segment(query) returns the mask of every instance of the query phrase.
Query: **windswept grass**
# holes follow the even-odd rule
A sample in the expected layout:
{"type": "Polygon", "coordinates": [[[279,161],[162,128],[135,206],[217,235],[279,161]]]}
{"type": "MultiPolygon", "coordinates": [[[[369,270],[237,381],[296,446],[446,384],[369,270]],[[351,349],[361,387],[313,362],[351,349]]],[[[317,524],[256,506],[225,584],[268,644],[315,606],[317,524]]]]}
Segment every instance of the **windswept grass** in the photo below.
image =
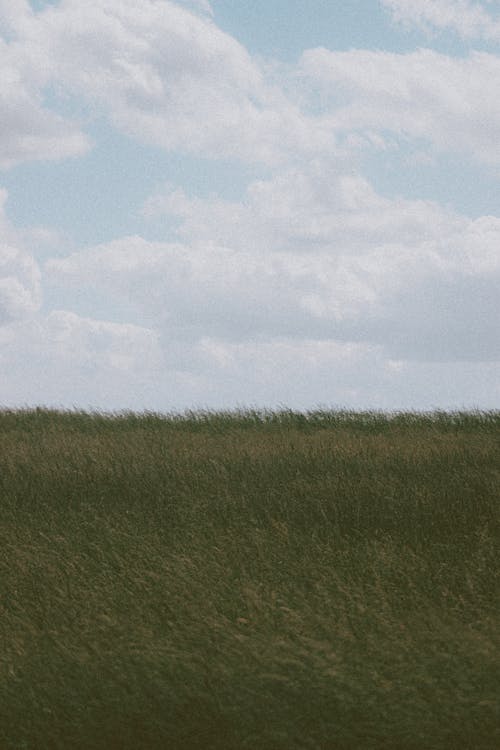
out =
{"type": "Polygon", "coordinates": [[[185,750],[189,748],[233,750],[494,750],[500,748],[500,412],[401,414],[334,412],[199,412],[182,415],[77,413],[39,410],[0,411],[0,750],[185,750]]]}

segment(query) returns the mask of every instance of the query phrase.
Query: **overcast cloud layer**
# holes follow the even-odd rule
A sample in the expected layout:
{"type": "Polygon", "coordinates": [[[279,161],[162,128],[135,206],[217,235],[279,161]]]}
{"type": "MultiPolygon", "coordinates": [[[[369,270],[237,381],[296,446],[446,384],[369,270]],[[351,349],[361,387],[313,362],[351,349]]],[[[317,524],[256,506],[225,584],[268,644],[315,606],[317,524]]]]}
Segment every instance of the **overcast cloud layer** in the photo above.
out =
{"type": "MultiPolygon", "coordinates": [[[[371,11],[383,9],[390,34],[424,33],[419,47],[404,53],[382,49],[303,49],[294,64],[255,56],[219,26],[217,2],[149,0],[58,0],[35,12],[26,0],[0,0],[0,177],[23,180],[23,170],[38,164],[37,180],[54,164],[70,162],[85,192],[85,166],[104,131],[148,149],[206,165],[207,174],[238,173],[245,186],[239,193],[214,188],[198,195],[195,185],[177,184],[169,174],[146,185],[135,208],[138,231],[88,246],[58,230],[58,205],[49,226],[21,226],[10,220],[8,191],[0,192],[0,405],[44,404],[112,409],[183,409],[187,407],[288,406],[300,408],[328,405],[363,408],[499,407],[500,395],[500,215],[475,215],[454,209],[452,202],[431,200],[425,191],[380,191],[366,173],[370,158],[429,170],[429,186],[441,160],[448,158],[497,180],[500,157],[500,53],[500,18],[492,3],[442,0],[386,0],[367,2],[366,23],[371,11]],[[461,40],[462,53],[452,56],[443,50],[450,38],[461,40]]],[[[102,193],[127,189],[103,170],[102,193]]]]}

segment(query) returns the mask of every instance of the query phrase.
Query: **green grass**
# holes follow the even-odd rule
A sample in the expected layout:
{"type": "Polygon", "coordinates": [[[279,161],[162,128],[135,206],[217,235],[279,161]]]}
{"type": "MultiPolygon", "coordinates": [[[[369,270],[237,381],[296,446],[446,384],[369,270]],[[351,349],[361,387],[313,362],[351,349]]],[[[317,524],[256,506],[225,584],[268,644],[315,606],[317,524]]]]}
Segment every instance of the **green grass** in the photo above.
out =
{"type": "Polygon", "coordinates": [[[156,750],[215,750],[497,750],[500,746],[500,412],[397,414],[333,412],[267,412],[107,415],[40,410],[0,411],[0,750],[156,750]]]}

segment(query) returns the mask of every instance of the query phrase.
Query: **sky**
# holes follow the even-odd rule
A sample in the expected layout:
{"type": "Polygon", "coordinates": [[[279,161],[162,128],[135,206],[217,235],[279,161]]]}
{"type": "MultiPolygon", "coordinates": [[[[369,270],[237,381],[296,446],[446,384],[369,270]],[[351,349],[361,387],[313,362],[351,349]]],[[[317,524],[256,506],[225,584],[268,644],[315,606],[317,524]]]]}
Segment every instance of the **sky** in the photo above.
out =
{"type": "Polygon", "coordinates": [[[499,409],[500,393],[500,2],[485,0],[229,0],[0,0],[0,407],[46,406],[106,411],[265,408],[341,408],[361,410],[499,409]]]}

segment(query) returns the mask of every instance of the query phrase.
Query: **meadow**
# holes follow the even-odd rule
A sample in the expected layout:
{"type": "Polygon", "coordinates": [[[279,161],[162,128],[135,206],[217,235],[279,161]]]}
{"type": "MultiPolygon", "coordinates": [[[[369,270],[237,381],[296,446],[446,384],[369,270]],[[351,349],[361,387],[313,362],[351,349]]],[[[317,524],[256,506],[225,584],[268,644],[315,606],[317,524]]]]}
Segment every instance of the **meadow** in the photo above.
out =
{"type": "Polygon", "coordinates": [[[427,750],[499,750],[500,736],[500,412],[375,413],[266,411],[118,414],[3,409],[0,413],[0,750],[427,750]]]}

